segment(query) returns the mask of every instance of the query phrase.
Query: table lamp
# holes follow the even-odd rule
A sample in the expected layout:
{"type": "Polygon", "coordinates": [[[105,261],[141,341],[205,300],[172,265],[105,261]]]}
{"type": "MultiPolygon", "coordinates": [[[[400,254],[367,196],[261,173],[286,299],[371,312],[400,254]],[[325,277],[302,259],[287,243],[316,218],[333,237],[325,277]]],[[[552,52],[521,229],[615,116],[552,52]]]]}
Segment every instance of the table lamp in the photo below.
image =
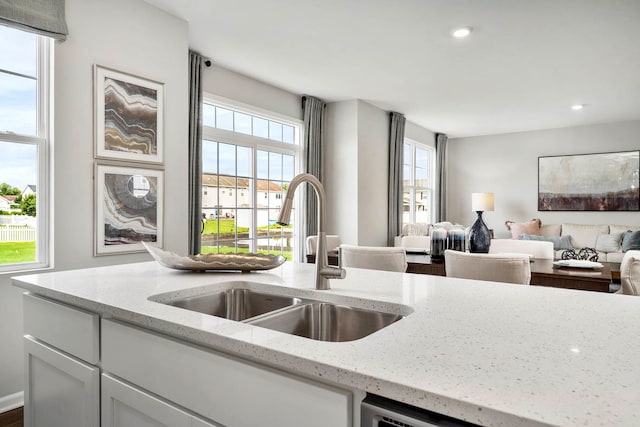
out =
{"type": "Polygon", "coordinates": [[[482,213],[485,211],[494,211],[494,193],[472,193],[472,210],[478,214],[477,218],[470,230],[469,237],[469,251],[472,253],[488,253],[490,245],[491,239],[490,231],[482,219],[482,213]]]}

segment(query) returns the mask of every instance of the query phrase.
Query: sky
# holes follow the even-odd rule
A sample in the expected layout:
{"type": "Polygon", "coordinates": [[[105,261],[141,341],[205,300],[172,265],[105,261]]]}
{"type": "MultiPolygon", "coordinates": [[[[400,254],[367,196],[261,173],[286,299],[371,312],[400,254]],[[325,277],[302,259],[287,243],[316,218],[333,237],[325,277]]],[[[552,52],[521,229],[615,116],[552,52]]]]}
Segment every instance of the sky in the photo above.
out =
{"type": "MultiPolygon", "coordinates": [[[[0,131],[33,136],[36,134],[36,80],[9,74],[4,71],[22,74],[29,76],[36,76],[36,36],[0,26],[0,131]]],[[[5,182],[22,190],[28,185],[37,183],[37,147],[29,144],[19,144],[0,141],[0,183],[5,182]]]]}

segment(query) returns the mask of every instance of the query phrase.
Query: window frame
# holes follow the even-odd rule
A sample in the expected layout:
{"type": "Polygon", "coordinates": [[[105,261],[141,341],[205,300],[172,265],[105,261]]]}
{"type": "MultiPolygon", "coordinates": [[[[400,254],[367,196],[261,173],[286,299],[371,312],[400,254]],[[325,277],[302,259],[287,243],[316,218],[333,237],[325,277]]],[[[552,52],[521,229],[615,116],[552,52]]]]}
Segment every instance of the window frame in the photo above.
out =
{"type": "MultiPolygon", "coordinates": [[[[54,44],[50,38],[44,36],[36,35],[37,39],[36,92],[37,96],[36,109],[36,135],[32,136],[0,131],[0,141],[10,143],[33,145],[37,148],[37,162],[36,233],[36,260],[32,262],[4,264],[0,264],[0,274],[53,268],[52,250],[53,246],[53,231],[50,225],[51,213],[50,213],[52,185],[52,170],[51,161],[53,126],[53,64],[54,44]]],[[[24,31],[19,29],[15,31],[24,31]]]]}
{"type": "MultiPolygon", "coordinates": [[[[403,184],[402,193],[404,194],[407,188],[410,194],[409,201],[409,222],[404,222],[404,208],[402,212],[403,224],[416,224],[416,212],[415,208],[416,194],[422,192],[426,192],[430,193],[430,204],[428,207],[430,211],[429,219],[428,223],[433,223],[435,210],[435,194],[436,190],[435,183],[435,169],[436,165],[435,152],[435,147],[408,138],[404,138],[403,145],[403,154],[404,152],[404,145],[409,145],[411,148],[410,170],[409,185],[405,186],[403,177],[403,184]],[[416,148],[420,148],[429,152],[430,166],[428,177],[429,182],[432,186],[431,187],[415,186],[416,165],[415,161],[416,157],[416,148]]],[[[406,161],[406,159],[403,159],[403,174],[406,161]]]]}
{"type": "MultiPolygon", "coordinates": [[[[294,156],[294,176],[302,171],[304,155],[303,139],[304,131],[303,120],[281,114],[248,104],[205,92],[203,96],[203,104],[207,103],[248,115],[271,120],[294,127],[294,140],[299,143],[288,143],[243,133],[207,126],[203,122],[201,142],[206,140],[221,143],[245,147],[251,150],[251,179],[255,181],[262,179],[257,177],[257,151],[265,151],[294,156]]],[[[303,235],[304,217],[301,211],[303,192],[297,191],[294,200],[294,223],[297,229],[294,235],[294,250],[291,258],[295,260],[302,257],[304,240],[303,235]]],[[[246,208],[252,210],[252,223],[257,224],[258,201],[261,192],[256,188],[250,196],[252,200],[252,208],[246,208]]],[[[248,238],[253,244],[257,242],[256,227],[252,227],[248,238]]],[[[268,199],[268,190],[264,197],[268,199]]],[[[240,241],[236,239],[236,244],[240,241]]]]}

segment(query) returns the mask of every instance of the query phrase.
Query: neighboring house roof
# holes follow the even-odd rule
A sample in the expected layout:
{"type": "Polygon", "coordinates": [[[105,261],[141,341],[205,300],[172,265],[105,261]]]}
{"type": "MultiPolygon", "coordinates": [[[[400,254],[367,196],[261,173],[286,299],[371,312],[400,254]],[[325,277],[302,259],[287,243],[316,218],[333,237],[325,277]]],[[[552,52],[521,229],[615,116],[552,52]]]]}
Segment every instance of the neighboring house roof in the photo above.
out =
{"type": "MultiPolygon", "coordinates": [[[[231,176],[207,174],[202,174],[202,185],[211,186],[217,186],[229,188],[235,188],[237,179],[237,189],[249,189],[249,178],[238,178],[231,176]]],[[[282,187],[273,182],[265,180],[257,180],[258,191],[278,191],[282,191],[282,187]]]]}
{"type": "Polygon", "coordinates": [[[28,189],[29,191],[30,192],[36,193],[36,185],[27,185],[22,193],[27,192],[28,189]]]}
{"type": "Polygon", "coordinates": [[[0,196],[1,197],[2,197],[11,203],[15,203],[15,200],[19,197],[16,195],[2,195],[4,196],[0,196]]]}

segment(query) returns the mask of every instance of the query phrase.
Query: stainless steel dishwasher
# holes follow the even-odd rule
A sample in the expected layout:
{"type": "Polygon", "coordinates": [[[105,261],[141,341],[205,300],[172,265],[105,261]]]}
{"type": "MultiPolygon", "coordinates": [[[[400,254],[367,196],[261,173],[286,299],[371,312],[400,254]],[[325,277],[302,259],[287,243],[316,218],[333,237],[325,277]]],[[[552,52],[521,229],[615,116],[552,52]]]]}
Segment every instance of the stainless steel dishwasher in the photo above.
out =
{"type": "Polygon", "coordinates": [[[434,427],[438,426],[451,427],[471,427],[479,425],[456,419],[385,398],[376,395],[368,394],[361,404],[361,427],[434,427]]]}

